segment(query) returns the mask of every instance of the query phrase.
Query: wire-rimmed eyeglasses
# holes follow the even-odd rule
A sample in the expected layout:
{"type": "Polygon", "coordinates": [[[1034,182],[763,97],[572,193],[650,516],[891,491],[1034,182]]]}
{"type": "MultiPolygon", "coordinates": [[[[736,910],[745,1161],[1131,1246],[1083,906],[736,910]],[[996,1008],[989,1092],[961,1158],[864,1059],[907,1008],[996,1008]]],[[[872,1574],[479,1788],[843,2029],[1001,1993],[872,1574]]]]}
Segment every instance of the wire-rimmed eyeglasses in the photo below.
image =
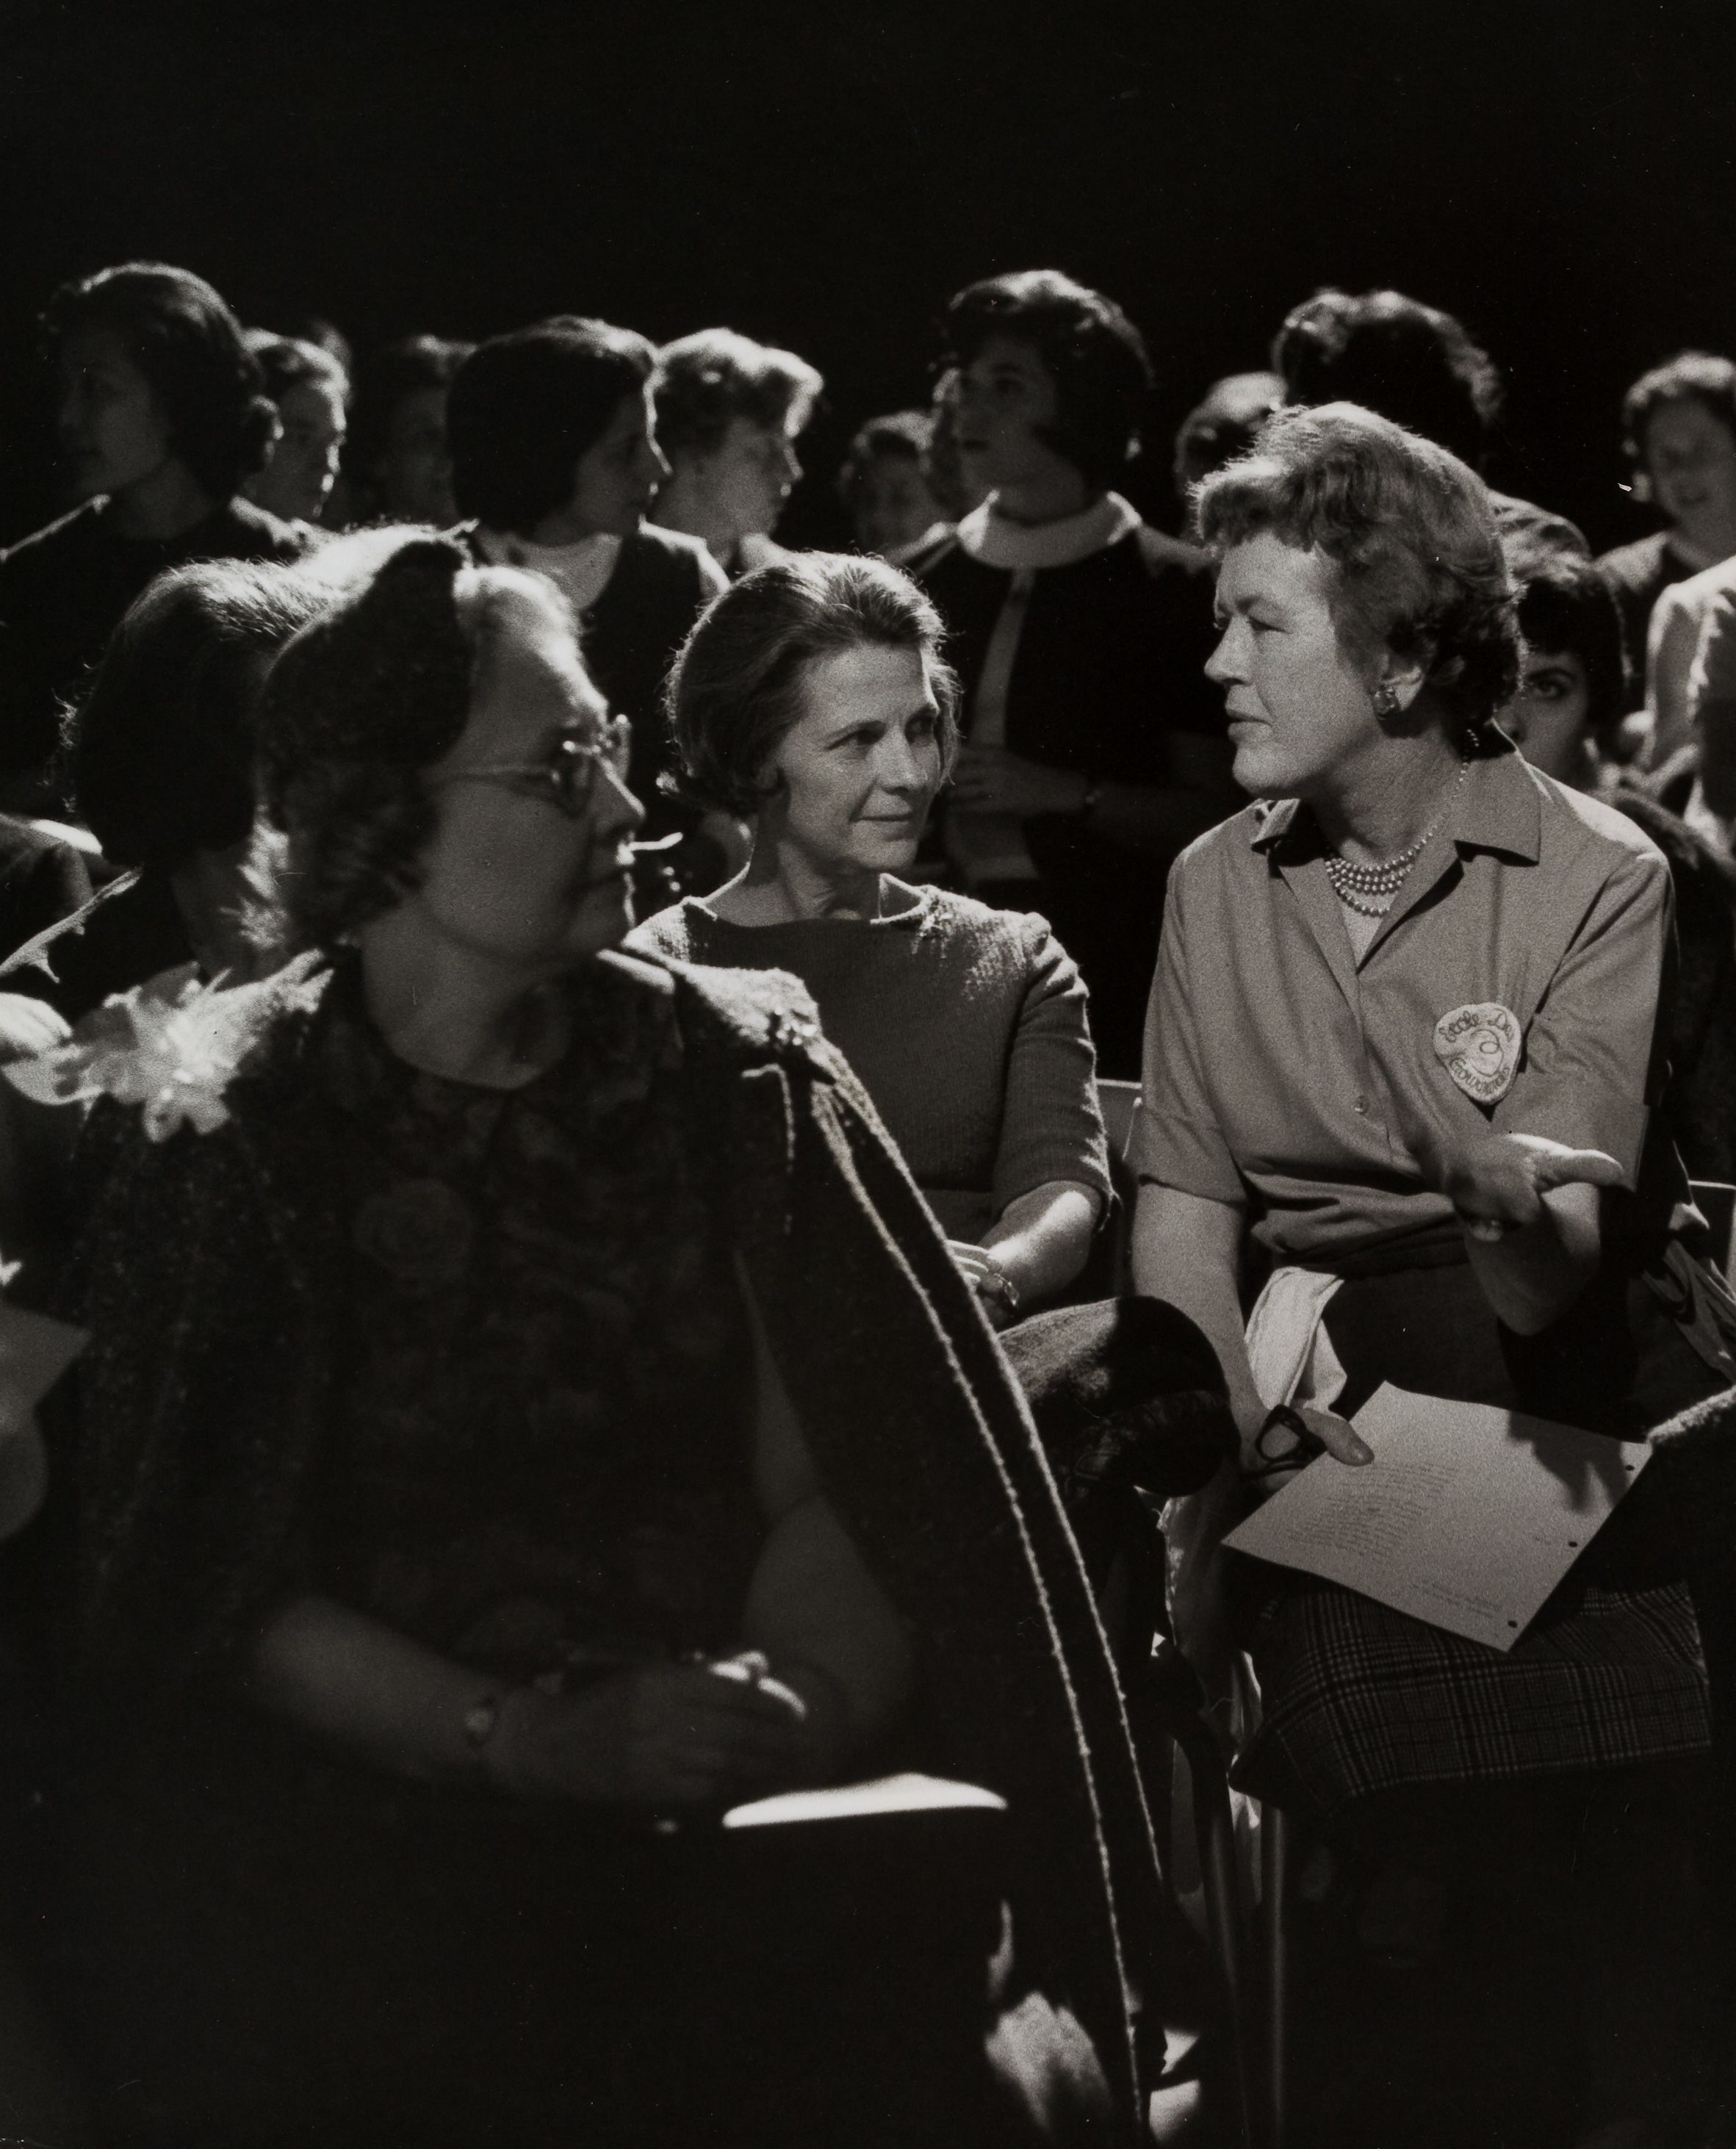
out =
{"type": "Polygon", "coordinates": [[[454,770],[436,779],[436,788],[465,782],[488,782],[511,787],[552,803],[571,818],[579,818],[590,805],[599,766],[606,766],[617,779],[625,779],[629,766],[632,733],[630,718],[616,714],[608,718],[594,736],[584,737],[576,730],[563,732],[546,758],[538,762],[489,764],[454,770]]]}

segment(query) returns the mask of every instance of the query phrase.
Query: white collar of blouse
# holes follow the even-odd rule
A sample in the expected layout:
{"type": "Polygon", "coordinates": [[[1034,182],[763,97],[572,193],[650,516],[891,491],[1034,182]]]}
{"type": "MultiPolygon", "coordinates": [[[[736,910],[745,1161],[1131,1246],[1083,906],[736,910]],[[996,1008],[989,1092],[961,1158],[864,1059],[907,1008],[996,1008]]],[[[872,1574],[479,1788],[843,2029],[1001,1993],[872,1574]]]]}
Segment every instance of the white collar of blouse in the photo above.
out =
{"type": "Polygon", "coordinates": [[[1104,550],[1140,526],[1140,516],[1130,502],[1118,493],[1111,492],[1079,513],[1034,526],[1017,523],[999,513],[994,494],[957,525],[957,542],[967,556],[991,568],[1015,571],[1051,568],[1074,564],[1104,550]]]}

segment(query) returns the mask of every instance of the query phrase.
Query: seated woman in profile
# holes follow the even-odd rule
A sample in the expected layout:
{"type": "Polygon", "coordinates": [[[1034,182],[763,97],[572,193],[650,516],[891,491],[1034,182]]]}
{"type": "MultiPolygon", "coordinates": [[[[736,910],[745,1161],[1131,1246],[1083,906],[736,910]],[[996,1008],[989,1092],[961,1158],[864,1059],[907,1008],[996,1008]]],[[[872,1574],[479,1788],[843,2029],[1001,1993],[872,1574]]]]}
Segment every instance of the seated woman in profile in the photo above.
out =
{"type": "Polygon", "coordinates": [[[668,696],[684,794],[752,822],[753,849],[747,866],[712,897],[692,898],[647,921],[629,944],[687,962],[793,973],[813,993],[827,1034],[851,1062],[996,1325],[1063,1291],[1083,1269],[1110,1191],[1083,982],[1044,918],[903,880],[957,749],[955,678],[940,657],[941,620],[911,580],[883,562],[807,553],[755,571],[712,605],[681,652],[668,696]]]}
{"type": "Polygon", "coordinates": [[[264,462],[276,420],[238,321],[216,291],[191,272],[157,263],[128,263],[64,285],[50,299],[43,325],[59,377],[57,425],[73,494],[83,504],[0,555],[0,803],[19,811],[58,810],[53,768],[61,712],[129,604],[161,571],[192,561],[217,558],[286,561],[301,556],[307,537],[239,496],[241,486],[264,462]]]}
{"type": "MultiPolygon", "coordinates": [[[[1371,414],[1343,403],[1275,417],[1250,455],[1205,481],[1200,526],[1218,556],[1221,638],[1210,674],[1225,690],[1237,781],[1258,803],[1186,851],[1172,874],[1132,1156],[1141,1183],[1135,1235],[1135,1283],[1189,1311],[1218,1349],[1242,1436],[1244,1478],[1220,1487],[1219,1517],[1322,1450],[1330,1470],[1371,1459],[1347,1420],[1381,1384],[1635,1437],[1732,1382],[1732,1307],[1690,1248],[1685,1180],[1659,1115],[1655,1051],[1671,910],[1668,866],[1632,820],[1528,768],[1492,723],[1517,674],[1512,596],[1486,490],[1455,456],[1371,414]],[[1245,1336],[1240,1287],[1250,1243],[1271,1271],[1245,1336]],[[1469,1018],[1483,1049],[1474,1059],[1455,1045],[1469,1018]]],[[[1376,1873],[1360,1912],[1363,1945],[1381,1956],[1427,1956],[1479,1873],[1499,1872],[1539,1946],[1550,1934],[1569,1960],[1621,1962],[1623,2028],[1588,2018],[1575,2065],[1583,2126],[1666,2104],[1690,2081],[1688,1920],[1675,1840],[1610,1819],[1658,1806],[1669,1765],[1704,1755],[1709,1739],[1706,1668],[1683,1571],[1692,1539],[1677,1466],[1661,1457],[1527,1632],[1503,1655],[1329,1583],[1230,1556],[1231,1631],[1251,1650],[1265,1718],[1240,1762],[1252,1789],[1312,1817],[1376,1873]],[[1578,1829],[1603,1847],[1566,1884],[1578,1829]],[[1512,1845],[1546,1845],[1528,1871],[1512,1845]]],[[[1185,1640],[1207,1644],[1197,1559],[1177,1599],[1185,1640]]],[[[1463,2115],[1479,2064],[1456,2037],[1448,2106],[1463,2115]]],[[[1526,1955],[1538,2001],[1562,1972],[1526,1955]]]]}
{"type": "Polygon", "coordinates": [[[751,1915],[733,1948],[698,1945],[724,1866],[703,1829],[650,1826],[890,1760],[945,1765],[1010,1799],[1012,1910],[1026,1985],[1049,1981],[1094,2040],[1130,2140],[1140,2097],[1123,1987],[1162,1913],[1109,1663],[1033,1432],[967,1291],[847,1071],[786,984],[668,970],[619,955],[638,806],[622,783],[627,741],[581,665],[568,613],[540,576],[469,564],[454,542],[414,540],[289,643],[268,680],[262,717],[267,798],[289,837],[281,900],[298,958],[271,979],[182,1004],[169,1024],[136,998],[137,1051],[97,1050],[86,1168],[97,1203],[63,1298],[93,1338],[78,1374],[65,1668],[74,1762],[60,1802],[69,1842],[47,1965],[114,2141],[157,2145],[606,2142],[991,2140],[982,2081],[942,2066],[926,2019],[878,2073],[835,2079],[779,2033],[826,2005],[828,1978],[777,1985],[751,1915]]]}

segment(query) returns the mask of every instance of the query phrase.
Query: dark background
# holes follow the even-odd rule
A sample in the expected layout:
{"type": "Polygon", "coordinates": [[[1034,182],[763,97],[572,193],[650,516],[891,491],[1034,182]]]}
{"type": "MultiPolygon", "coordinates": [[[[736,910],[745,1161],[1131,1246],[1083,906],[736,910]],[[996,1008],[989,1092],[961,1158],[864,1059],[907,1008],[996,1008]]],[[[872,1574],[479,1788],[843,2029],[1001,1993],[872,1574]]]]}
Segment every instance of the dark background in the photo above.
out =
{"type": "Polygon", "coordinates": [[[1458,313],[1507,371],[1510,402],[1491,478],[1572,512],[1602,546],[1649,526],[1619,491],[1618,397],[1634,373],[1683,344],[1736,345],[1736,9],[1725,0],[1146,0],[1130,6],[1082,0],[474,0],[465,7],[382,0],[0,2],[6,247],[0,253],[0,541],[43,521],[57,502],[33,320],[57,280],[132,255],[179,260],[211,277],[248,321],[279,328],[321,313],[362,345],[415,328],[482,335],[555,309],[601,313],[662,339],[717,322],[800,350],[825,371],[830,391],[785,531],[813,542],[838,533],[828,477],[847,433],[870,412],[925,398],[933,317],[954,287],[999,269],[1058,264],[1119,297],[1149,335],[1159,373],[1143,496],[1169,521],[1167,436],[1211,377],[1260,363],[1283,312],[1319,284],[1394,284],[1458,313]]]}

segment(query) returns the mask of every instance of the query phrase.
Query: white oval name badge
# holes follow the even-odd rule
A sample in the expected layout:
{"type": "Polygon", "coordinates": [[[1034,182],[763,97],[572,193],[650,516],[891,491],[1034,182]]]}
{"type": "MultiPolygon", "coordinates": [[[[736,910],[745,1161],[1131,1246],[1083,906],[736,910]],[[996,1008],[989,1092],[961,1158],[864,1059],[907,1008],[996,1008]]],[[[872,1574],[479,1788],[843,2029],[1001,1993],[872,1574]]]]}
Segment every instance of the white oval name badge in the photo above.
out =
{"type": "Polygon", "coordinates": [[[1434,1049],[1457,1086],[1478,1104],[1495,1104],[1507,1093],[1517,1069],[1522,1035],[1515,1016],[1499,1002],[1465,1004],[1445,1014],[1435,1025],[1434,1049]]]}

